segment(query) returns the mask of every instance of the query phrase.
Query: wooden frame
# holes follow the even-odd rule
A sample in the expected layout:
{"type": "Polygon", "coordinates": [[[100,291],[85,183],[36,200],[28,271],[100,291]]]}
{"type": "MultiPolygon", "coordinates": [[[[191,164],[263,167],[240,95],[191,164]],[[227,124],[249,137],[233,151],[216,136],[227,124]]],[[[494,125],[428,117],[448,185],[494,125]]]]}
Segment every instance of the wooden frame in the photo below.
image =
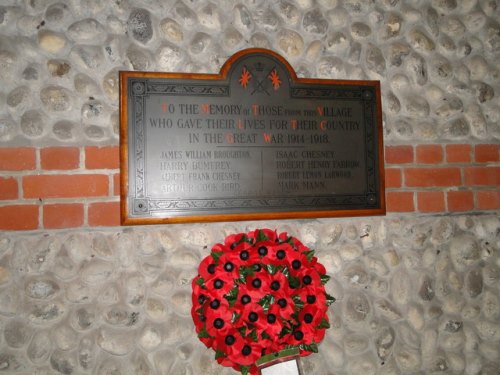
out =
{"type": "Polygon", "coordinates": [[[120,127],[121,221],[123,225],[303,218],[384,215],[385,209],[384,163],[380,83],[376,81],[331,80],[299,78],[286,60],[275,52],[263,49],[249,49],[238,52],[228,59],[218,74],[136,72],[120,71],[120,127]],[[330,155],[347,154],[342,162],[352,165],[344,177],[335,177],[331,165],[346,169],[339,160],[321,158],[323,167],[316,174],[315,185],[298,177],[315,170],[313,160],[303,155],[330,155]],[[211,147],[237,150],[242,159],[214,159],[198,165],[184,153],[182,146],[190,146],[194,156],[215,155],[211,147]],[[195,191],[217,175],[232,178],[234,191],[222,192],[226,187],[217,181],[211,181],[213,190],[207,193],[195,191]],[[285,162],[298,155],[303,167],[279,169],[278,154],[285,162]],[[258,178],[262,180],[260,194],[241,190],[258,178]],[[189,169],[204,165],[214,169],[213,173],[189,169]],[[324,113],[333,110],[340,116],[353,117],[352,121],[337,120],[334,113],[324,113]],[[283,128],[272,133],[269,127],[280,122],[283,128]],[[256,166],[257,156],[260,149],[261,169],[256,166]],[[160,170],[164,171],[161,182],[157,181],[160,170]],[[169,147],[162,149],[164,141],[171,142],[169,147]],[[250,143],[234,144],[245,139],[250,143]],[[167,159],[162,165],[160,154],[167,159]],[[175,169],[186,166],[186,172],[175,169]],[[301,188],[296,195],[294,186],[301,188]],[[171,151],[172,158],[168,159],[167,152],[171,151]],[[213,104],[205,104],[207,97],[213,104]],[[229,124],[232,132],[225,132],[229,124]],[[337,185],[342,192],[335,193],[337,185]],[[298,150],[291,155],[288,150],[298,150]],[[347,174],[354,176],[350,182],[347,174]]]}

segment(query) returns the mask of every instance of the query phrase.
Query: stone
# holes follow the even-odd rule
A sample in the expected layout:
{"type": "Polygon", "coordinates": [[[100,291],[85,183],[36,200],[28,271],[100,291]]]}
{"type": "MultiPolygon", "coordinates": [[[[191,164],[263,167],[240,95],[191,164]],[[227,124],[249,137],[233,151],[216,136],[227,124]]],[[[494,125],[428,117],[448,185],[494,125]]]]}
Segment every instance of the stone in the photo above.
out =
{"type": "Polygon", "coordinates": [[[73,311],[71,318],[72,323],[74,328],[78,330],[87,330],[93,327],[96,321],[96,314],[95,309],[91,306],[82,306],[73,311]]]}
{"type": "Polygon", "coordinates": [[[417,95],[413,95],[405,98],[405,107],[406,111],[410,116],[417,117],[427,117],[430,112],[430,108],[429,104],[426,99],[417,95]]]}
{"type": "Polygon", "coordinates": [[[172,44],[168,43],[165,43],[160,46],[156,55],[157,57],[157,64],[160,69],[164,71],[175,71],[180,64],[184,59],[184,52],[182,52],[180,48],[172,44]]]}
{"type": "Polygon", "coordinates": [[[10,320],[3,328],[3,335],[6,343],[9,347],[18,349],[24,347],[29,341],[31,337],[32,333],[32,329],[22,320],[16,319],[14,320],[10,320]]]}
{"type": "Polygon", "coordinates": [[[482,307],[481,309],[485,318],[491,321],[496,322],[500,321],[500,300],[497,295],[490,291],[491,290],[486,290],[482,296],[482,307]]]}
{"type": "Polygon", "coordinates": [[[159,299],[150,297],[146,301],[145,305],[146,315],[154,321],[164,321],[167,319],[169,311],[163,302],[159,299]]]}
{"type": "Polygon", "coordinates": [[[82,281],[90,285],[99,285],[108,280],[112,276],[114,267],[112,263],[98,259],[93,259],[82,267],[81,273],[82,281]]]}
{"type": "Polygon", "coordinates": [[[361,293],[353,293],[346,296],[345,309],[345,313],[344,311],[346,321],[353,324],[358,324],[363,322],[367,320],[371,312],[371,308],[368,300],[365,294],[361,293]]]}
{"type": "Polygon", "coordinates": [[[443,136],[447,139],[452,140],[461,140],[465,138],[470,135],[470,127],[468,121],[464,117],[460,117],[443,124],[442,129],[443,136]]]}
{"type": "Polygon", "coordinates": [[[198,19],[200,24],[209,29],[216,30],[221,30],[221,22],[219,12],[217,7],[213,3],[209,3],[199,10],[198,11],[198,19]]]}
{"type": "Polygon", "coordinates": [[[190,43],[189,51],[193,54],[197,55],[206,52],[207,48],[211,45],[212,41],[212,39],[208,34],[201,32],[197,32],[194,36],[190,43]]]}
{"type": "Polygon", "coordinates": [[[70,92],[66,89],[60,86],[47,86],[41,90],[40,94],[40,98],[45,107],[49,111],[55,112],[59,112],[68,111],[71,107],[71,96],[70,92]]]}
{"type": "Polygon", "coordinates": [[[47,22],[51,22],[61,24],[63,23],[71,16],[69,8],[67,4],[60,2],[49,5],[45,11],[45,17],[44,17],[47,22]]]}
{"type": "Polygon", "coordinates": [[[93,368],[96,361],[96,352],[94,343],[92,338],[87,337],[83,337],[80,341],[78,346],[77,355],[77,360],[80,367],[84,370],[89,370],[93,368]]]}
{"type": "Polygon", "coordinates": [[[70,64],[67,61],[63,60],[53,59],[48,61],[47,62],[47,68],[50,74],[54,77],[62,77],[67,76],[71,68],[70,64]]]}
{"type": "Polygon", "coordinates": [[[318,8],[312,10],[305,13],[302,22],[303,29],[307,32],[314,34],[321,35],[325,35],[328,29],[328,21],[324,17],[320,9],[316,9],[318,8]]]}
{"type": "Polygon", "coordinates": [[[379,329],[376,335],[375,342],[375,346],[378,358],[383,361],[387,360],[392,353],[393,349],[393,345],[395,341],[395,333],[394,329],[390,326],[384,326],[379,329]]]}
{"type": "Polygon", "coordinates": [[[292,3],[288,1],[283,1],[283,0],[278,3],[279,10],[279,14],[284,21],[288,26],[296,26],[302,17],[301,18],[301,13],[299,9],[292,3]]]}
{"type": "Polygon", "coordinates": [[[426,35],[423,31],[417,29],[411,30],[408,35],[408,39],[409,43],[415,50],[427,53],[433,51],[435,48],[435,44],[431,38],[426,35]]]}
{"type": "Polygon", "coordinates": [[[50,358],[50,362],[52,369],[63,375],[68,375],[73,374],[76,366],[76,358],[71,354],[67,352],[61,350],[57,350],[52,353],[50,358]]]}
{"type": "Polygon", "coordinates": [[[68,30],[68,34],[75,42],[80,43],[88,43],[86,42],[98,43],[104,41],[105,36],[104,27],[95,19],[91,18],[87,18],[78,21],[69,26],[68,30]]]}
{"type": "Polygon", "coordinates": [[[304,42],[302,38],[299,34],[292,30],[284,29],[278,33],[277,38],[277,42],[279,47],[284,54],[289,58],[293,58],[297,57],[303,53],[304,47],[304,42]]]}
{"type": "Polygon", "coordinates": [[[103,317],[107,323],[113,326],[120,327],[132,327],[136,325],[140,322],[140,312],[130,309],[125,306],[119,305],[113,305],[103,312],[103,317]]]}
{"type": "Polygon", "coordinates": [[[162,334],[159,328],[148,325],[144,327],[139,335],[138,340],[139,345],[147,352],[151,352],[155,350],[159,347],[162,342],[162,334]]]}
{"type": "Polygon", "coordinates": [[[427,82],[428,78],[427,65],[424,59],[419,55],[415,53],[411,53],[405,60],[405,66],[406,70],[414,83],[419,84],[417,85],[422,86],[427,82]]]}
{"type": "Polygon", "coordinates": [[[235,27],[244,32],[248,33],[253,31],[255,27],[255,23],[253,19],[251,14],[245,5],[241,4],[238,4],[233,8],[234,22],[235,27]]]}
{"type": "Polygon", "coordinates": [[[26,351],[28,358],[35,364],[39,365],[45,363],[49,357],[52,351],[52,340],[47,331],[36,331],[26,351]]]}
{"type": "Polygon", "coordinates": [[[257,26],[259,26],[267,31],[276,31],[279,25],[279,18],[278,16],[271,7],[265,7],[263,6],[253,11],[253,19],[257,26]]]}
{"type": "Polygon", "coordinates": [[[376,311],[378,311],[382,316],[391,321],[397,320],[401,318],[401,312],[391,303],[386,299],[377,299],[374,304],[376,311]]]}
{"type": "Polygon", "coordinates": [[[402,65],[406,57],[410,54],[411,50],[410,46],[405,43],[400,42],[396,42],[389,45],[388,59],[390,66],[394,66],[398,67],[402,65]]]}
{"type": "Polygon", "coordinates": [[[483,287],[483,280],[482,273],[480,268],[477,268],[470,270],[466,273],[464,286],[466,292],[470,298],[475,298],[482,293],[483,287]]]}
{"type": "Polygon", "coordinates": [[[191,294],[183,291],[177,291],[179,292],[174,293],[171,298],[172,306],[175,312],[179,314],[187,316],[190,315],[191,309],[191,294]]]}
{"type": "Polygon", "coordinates": [[[31,104],[31,98],[29,90],[27,86],[19,86],[10,92],[7,96],[6,100],[6,104],[12,109],[19,112],[23,112],[28,109],[31,104]]]}
{"type": "Polygon", "coordinates": [[[494,89],[489,85],[483,82],[479,82],[481,83],[473,83],[472,86],[476,91],[476,95],[479,102],[482,103],[486,102],[491,100],[495,95],[494,89]]]}
{"type": "Polygon", "coordinates": [[[67,44],[67,40],[63,34],[48,30],[43,30],[38,33],[38,42],[41,48],[46,51],[53,54],[57,54],[65,48],[67,44]]]}
{"type": "Polygon", "coordinates": [[[56,295],[60,289],[58,284],[54,281],[50,279],[42,278],[34,279],[28,282],[25,287],[26,294],[30,297],[36,299],[49,299],[56,295]]]}
{"type": "Polygon", "coordinates": [[[447,118],[452,117],[459,114],[463,112],[464,108],[463,109],[463,104],[461,100],[455,97],[444,97],[440,105],[434,111],[437,116],[443,118],[447,118]]]}
{"type": "MultiPolygon", "coordinates": [[[[124,284],[125,300],[129,305],[134,306],[142,305],[144,301],[146,292],[146,282],[143,276],[137,273],[135,273],[127,276],[124,280],[124,284]]],[[[159,262],[158,257],[149,257],[149,261],[153,264],[159,269],[161,269],[163,262],[159,262]]]]}
{"type": "Polygon", "coordinates": [[[419,351],[408,347],[404,345],[397,345],[395,352],[395,359],[397,363],[401,370],[408,372],[417,371],[421,364],[421,359],[419,351]]]}
{"type": "Polygon", "coordinates": [[[191,27],[197,24],[198,21],[196,13],[194,11],[181,1],[177,1],[174,6],[172,10],[173,13],[182,24],[187,27],[191,27]]]}
{"type": "Polygon", "coordinates": [[[142,8],[134,8],[131,12],[127,22],[129,32],[135,40],[143,44],[148,43],[152,39],[153,35],[153,30],[150,11],[142,8]]]}
{"type": "Polygon", "coordinates": [[[479,245],[475,239],[472,236],[464,234],[453,238],[450,243],[450,254],[451,260],[455,268],[460,271],[475,264],[479,261],[480,257],[480,250],[479,245]]]}
{"type": "Polygon", "coordinates": [[[103,327],[98,330],[97,335],[96,342],[99,347],[106,352],[116,356],[123,356],[131,352],[133,348],[135,342],[135,338],[133,332],[125,331],[103,327]]]}
{"type": "Polygon", "coordinates": [[[53,133],[58,139],[63,141],[70,140],[74,139],[74,131],[76,126],[73,122],[65,120],[62,120],[57,122],[53,125],[52,130],[53,133]]]}
{"type": "Polygon", "coordinates": [[[175,43],[181,43],[184,39],[184,34],[182,28],[179,23],[174,20],[170,18],[166,18],[161,20],[159,26],[161,34],[160,35],[165,39],[175,43]]]}
{"type": "Polygon", "coordinates": [[[57,347],[61,350],[66,351],[71,350],[75,348],[77,344],[77,332],[65,323],[63,323],[51,331],[51,335],[57,347]]]}
{"type": "Polygon", "coordinates": [[[72,49],[69,56],[75,62],[77,66],[86,69],[90,71],[94,71],[101,68],[105,63],[103,50],[100,46],[88,45],[75,45],[72,49]]]}
{"type": "Polygon", "coordinates": [[[236,48],[241,44],[243,40],[243,36],[236,28],[232,27],[229,27],[224,30],[222,37],[222,44],[227,50],[231,51],[235,51],[236,48]]]}
{"type": "Polygon", "coordinates": [[[31,306],[28,310],[29,311],[28,318],[32,323],[38,325],[42,325],[54,322],[59,320],[66,312],[66,308],[59,302],[50,302],[46,303],[38,303],[31,306]]]}
{"type": "Polygon", "coordinates": [[[36,110],[29,110],[24,112],[21,118],[20,122],[21,132],[29,138],[37,138],[42,136],[45,132],[45,122],[46,120],[44,115],[40,111],[36,110]]]}
{"type": "Polygon", "coordinates": [[[102,85],[104,92],[110,99],[114,100],[118,100],[119,96],[119,82],[118,71],[113,69],[113,70],[109,71],[103,78],[102,85]]]}
{"type": "Polygon", "coordinates": [[[78,93],[84,97],[92,97],[97,96],[100,91],[97,84],[93,79],[86,75],[81,73],[77,73],[74,78],[74,85],[75,89],[78,93]]]}

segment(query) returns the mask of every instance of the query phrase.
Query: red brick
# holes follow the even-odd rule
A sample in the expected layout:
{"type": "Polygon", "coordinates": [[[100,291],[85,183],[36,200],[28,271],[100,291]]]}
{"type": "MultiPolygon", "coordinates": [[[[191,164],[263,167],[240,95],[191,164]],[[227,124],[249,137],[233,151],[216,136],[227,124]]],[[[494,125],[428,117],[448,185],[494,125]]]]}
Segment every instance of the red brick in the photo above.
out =
{"type": "Polygon", "coordinates": [[[386,195],[387,212],[412,212],[415,210],[414,207],[413,192],[387,192],[386,195]]]}
{"type": "Polygon", "coordinates": [[[443,162],[443,149],[441,145],[418,145],[416,148],[416,162],[426,164],[437,164],[443,162]]]}
{"type": "Polygon", "coordinates": [[[468,211],[473,210],[474,206],[474,199],[472,191],[448,191],[447,194],[448,211],[452,212],[463,211],[468,211]]]}
{"type": "Polygon", "coordinates": [[[475,146],[475,161],[480,163],[495,162],[500,162],[500,145],[492,144],[482,144],[475,146]]]}
{"type": "Polygon", "coordinates": [[[17,199],[18,197],[18,186],[17,181],[15,178],[9,177],[5,177],[7,178],[0,177],[0,200],[6,200],[17,199]]]}
{"type": "Polygon", "coordinates": [[[41,168],[47,170],[65,170],[78,169],[80,162],[80,152],[78,148],[74,147],[48,147],[40,150],[41,164],[41,168]]]}
{"type": "Polygon", "coordinates": [[[500,167],[469,167],[464,169],[464,184],[468,186],[479,186],[496,185],[500,185],[500,167]]]}
{"type": "Polygon", "coordinates": [[[418,210],[421,212],[442,212],[446,211],[445,202],[445,197],[443,192],[437,191],[425,191],[423,192],[417,192],[417,200],[418,210]]]}
{"type": "Polygon", "coordinates": [[[471,163],[471,158],[472,146],[467,144],[458,144],[456,145],[446,145],[445,149],[446,151],[446,159],[448,163],[471,163]]]}
{"type": "Polygon", "coordinates": [[[38,227],[39,206],[35,205],[14,205],[10,206],[6,206],[0,207],[0,229],[5,230],[28,230],[37,229],[38,227]]]}
{"type": "Polygon", "coordinates": [[[461,185],[461,174],[459,168],[409,168],[404,170],[404,175],[405,185],[408,187],[434,187],[457,186],[461,185]]]}
{"type": "Polygon", "coordinates": [[[385,170],[385,180],[386,188],[398,188],[402,186],[402,176],[401,169],[397,168],[388,168],[386,169],[385,170]]]}
{"type": "Polygon", "coordinates": [[[12,171],[31,170],[36,169],[36,153],[34,148],[0,148],[0,170],[12,171]]]}
{"type": "Polygon", "coordinates": [[[386,146],[385,149],[385,159],[386,163],[391,164],[406,164],[414,162],[413,151],[413,146],[386,146]]]}
{"type": "Polygon", "coordinates": [[[101,174],[77,174],[73,175],[49,175],[25,176],[23,179],[24,198],[59,198],[84,197],[107,196],[109,191],[109,179],[107,175],[101,174]]]}
{"type": "Polygon", "coordinates": [[[104,202],[102,203],[93,203],[89,205],[88,212],[88,222],[89,226],[120,226],[120,202],[104,202]]]}
{"type": "Polygon", "coordinates": [[[119,169],[119,147],[115,146],[99,147],[85,147],[85,167],[88,169],[119,169]]]}
{"type": "Polygon", "coordinates": [[[49,229],[70,228],[83,226],[84,209],[83,204],[51,204],[43,206],[43,222],[44,228],[49,229]]]}
{"type": "Polygon", "coordinates": [[[119,196],[120,194],[120,174],[114,174],[113,177],[113,193],[115,196],[119,196]]]}
{"type": "Polygon", "coordinates": [[[493,210],[500,209],[500,190],[495,190],[491,191],[476,191],[476,208],[483,210],[493,210]]]}

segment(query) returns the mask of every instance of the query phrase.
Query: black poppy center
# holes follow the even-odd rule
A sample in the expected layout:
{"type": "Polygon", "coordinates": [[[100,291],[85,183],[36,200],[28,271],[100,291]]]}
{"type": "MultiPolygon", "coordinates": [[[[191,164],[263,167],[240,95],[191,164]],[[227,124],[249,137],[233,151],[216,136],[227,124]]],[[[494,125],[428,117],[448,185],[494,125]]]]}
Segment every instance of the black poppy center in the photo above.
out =
{"type": "Polygon", "coordinates": [[[276,315],[274,314],[269,314],[267,317],[267,322],[271,324],[275,323],[276,321],[276,315]]]}
{"type": "Polygon", "coordinates": [[[262,281],[258,278],[257,278],[252,281],[252,286],[255,288],[260,288],[262,284],[262,281]]]}
{"type": "Polygon", "coordinates": [[[276,255],[279,260],[281,260],[285,258],[286,254],[287,253],[283,250],[279,250],[276,255]]]}
{"type": "Polygon", "coordinates": [[[307,275],[303,277],[303,282],[306,286],[307,285],[311,284],[312,280],[312,278],[308,275],[307,275]]]}
{"type": "Polygon", "coordinates": [[[207,268],[208,273],[213,274],[215,273],[215,266],[216,268],[215,264],[210,264],[207,268]]]}
{"type": "Polygon", "coordinates": [[[241,354],[242,352],[243,356],[247,356],[251,354],[251,350],[252,351],[250,346],[249,345],[245,345],[243,348],[241,354]]]}
{"type": "Polygon", "coordinates": [[[277,303],[278,303],[278,304],[281,308],[285,308],[287,306],[287,302],[286,299],[282,298],[280,299],[279,299],[277,303]]]}
{"type": "Polygon", "coordinates": [[[275,280],[275,282],[274,280],[271,284],[271,289],[275,291],[279,290],[280,288],[280,284],[279,282],[275,280]]]}
{"type": "Polygon", "coordinates": [[[224,266],[224,270],[228,272],[231,272],[234,268],[234,267],[233,263],[229,262],[226,262],[224,266]]]}
{"type": "Polygon", "coordinates": [[[262,268],[260,264],[255,264],[254,263],[253,268],[255,272],[260,272],[262,268]]]}
{"type": "Polygon", "coordinates": [[[302,340],[304,336],[304,334],[300,331],[295,331],[293,334],[295,339],[298,340],[302,340]]]}
{"type": "Polygon", "coordinates": [[[220,301],[216,299],[215,299],[210,302],[210,307],[213,309],[215,309],[219,308],[220,304],[220,301]]]}
{"type": "Polygon", "coordinates": [[[262,246],[260,247],[259,247],[258,251],[259,255],[263,256],[267,255],[268,251],[267,247],[263,246],[262,246]]]}
{"type": "Polygon", "coordinates": [[[220,329],[223,328],[224,324],[224,322],[221,318],[217,318],[216,320],[215,318],[213,325],[216,329],[220,329]]]}
{"type": "Polygon", "coordinates": [[[234,336],[232,335],[228,335],[227,337],[226,335],[225,341],[226,345],[230,346],[234,344],[236,340],[234,336]]]}
{"type": "Polygon", "coordinates": [[[244,250],[240,252],[240,259],[243,260],[248,260],[249,256],[249,252],[245,250],[244,250]]]}
{"type": "Polygon", "coordinates": [[[309,313],[308,313],[304,315],[304,322],[309,323],[311,323],[313,320],[313,315],[309,313]]]}
{"type": "Polygon", "coordinates": [[[312,295],[308,295],[307,298],[307,303],[312,304],[314,304],[316,301],[316,296],[312,295]]]}
{"type": "Polygon", "coordinates": [[[224,283],[222,280],[218,279],[217,278],[214,282],[214,285],[215,289],[221,289],[223,287],[224,283]]]}
{"type": "Polygon", "coordinates": [[[203,295],[199,295],[198,299],[198,303],[201,304],[203,304],[205,302],[206,298],[206,296],[202,294],[203,295]]]}
{"type": "Polygon", "coordinates": [[[258,319],[258,314],[254,312],[251,312],[248,317],[250,322],[256,322],[258,319]]]}
{"type": "Polygon", "coordinates": [[[251,298],[250,296],[245,294],[245,295],[242,296],[240,300],[243,305],[247,304],[251,302],[251,298]]]}
{"type": "Polygon", "coordinates": [[[301,265],[301,262],[298,260],[294,260],[292,263],[292,268],[296,270],[300,269],[301,265]]]}

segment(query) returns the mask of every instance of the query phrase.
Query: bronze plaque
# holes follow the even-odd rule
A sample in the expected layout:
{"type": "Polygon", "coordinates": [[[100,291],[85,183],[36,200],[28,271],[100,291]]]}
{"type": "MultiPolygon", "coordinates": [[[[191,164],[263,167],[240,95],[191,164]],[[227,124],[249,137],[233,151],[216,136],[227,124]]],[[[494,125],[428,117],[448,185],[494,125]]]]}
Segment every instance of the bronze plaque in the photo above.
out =
{"type": "Polygon", "coordinates": [[[249,49],[233,55],[217,74],[156,73],[152,72],[120,72],[121,158],[121,212],[123,224],[135,224],[346,216],[376,215],[385,214],[384,177],[380,85],[379,81],[346,81],[297,78],[293,69],[283,57],[269,50],[249,49]]]}

